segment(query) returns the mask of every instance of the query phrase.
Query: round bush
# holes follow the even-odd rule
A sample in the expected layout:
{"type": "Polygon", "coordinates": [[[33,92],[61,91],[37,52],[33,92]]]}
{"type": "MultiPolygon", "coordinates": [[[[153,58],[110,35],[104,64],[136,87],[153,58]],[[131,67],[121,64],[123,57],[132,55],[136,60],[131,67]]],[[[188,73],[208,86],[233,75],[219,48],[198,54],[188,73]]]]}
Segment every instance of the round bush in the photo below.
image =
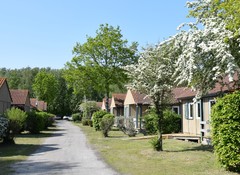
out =
{"type": "Polygon", "coordinates": [[[24,130],[24,128],[27,116],[26,112],[23,111],[17,108],[12,108],[8,110],[7,110],[5,114],[5,115],[9,120],[9,128],[10,132],[14,135],[19,133],[24,130]]]}
{"type": "MultiPolygon", "coordinates": [[[[165,134],[170,133],[177,133],[181,131],[181,116],[177,114],[173,111],[169,110],[165,110],[163,113],[163,128],[162,132],[165,134]]],[[[146,133],[149,135],[153,135],[157,133],[157,116],[154,112],[154,110],[148,114],[144,116],[145,125],[146,133]]]]}
{"type": "Polygon", "coordinates": [[[111,129],[112,125],[113,127],[114,121],[114,115],[110,114],[105,114],[107,115],[104,115],[101,121],[101,129],[104,136],[104,137],[108,137],[108,133],[111,129]]]}
{"type": "Polygon", "coordinates": [[[109,113],[103,110],[99,110],[101,111],[94,112],[92,118],[93,123],[93,127],[94,127],[96,131],[100,131],[101,130],[100,125],[102,119],[104,115],[109,114],[109,113]]]}
{"type": "Polygon", "coordinates": [[[148,135],[153,135],[157,133],[157,118],[156,114],[151,113],[144,116],[144,124],[146,132],[148,135]]]}
{"type": "Polygon", "coordinates": [[[53,125],[54,119],[54,115],[46,112],[36,112],[36,115],[42,118],[44,123],[44,129],[48,129],[47,128],[53,125]]]}
{"type": "Polygon", "coordinates": [[[40,115],[38,115],[34,112],[29,112],[27,113],[26,126],[26,130],[33,134],[37,134],[41,132],[40,131],[44,130],[45,125],[44,120],[40,115]]]}
{"type": "Polygon", "coordinates": [[[211,117],[212,135],[212,139],[214,147],[214,151],[220,163],[224,167],[228,170],[233,171],[240,172],[240,91],[227,95],[222,98],[217,99],[216,103],[213,107],[211,117]]]}
{"type": "Polygon", "coordinates": [[[163,134],[176,133],[180,132],[181,130],[181,116],[175,113],[174,111],[170,110],[165,110],[163,113],[164,117],[163,122],[163,134]]]}
{"type": "Polygon", "coordinates": [[[74,122],[81,121],[82,119],[82,117],[80,113],[74,113],[76,114],[72,114],[72,118],[74,122]]]}

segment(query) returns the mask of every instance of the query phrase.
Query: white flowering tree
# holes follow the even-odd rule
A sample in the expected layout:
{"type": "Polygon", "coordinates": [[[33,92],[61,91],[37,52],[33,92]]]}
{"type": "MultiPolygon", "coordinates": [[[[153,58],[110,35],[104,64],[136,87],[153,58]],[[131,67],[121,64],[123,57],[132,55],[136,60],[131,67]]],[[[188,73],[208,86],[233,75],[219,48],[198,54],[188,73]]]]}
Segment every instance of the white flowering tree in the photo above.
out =
{"type": "Polygon", "coordinates": [[[187,81],[188,86],[199,91],[199,95],[206,92],[215,86],[215,83],[221,81],[227,74],[231,83],[234,73],[239,71],[238,60],[234,55],[232,51],[231,44],[227,41],[234,37],[234,33],[227,29],[225,21],[216,15],[209,13],[205,16],[204,13],[206,10],[211,1],[207,0],[199,0],[192,3],[188,3],[188,7],[194,7],[198,5],[202,5],[203,9],[197,18],[197,24],[190,24],[190,29],[187,31],[182,30],[181,32],[174,36],[175,40],[176,40],[174,48],[181,51],[178,57],[177,66],[175,73],[177,75],[176,81],[180,84],[187,81]]]}
{"type": "Polygon", "coordinates": [[[173,40],[169,40],[156,46],[151,46],[145,49],[141,55],[139,60],[137,64],[132,65],[124,67],[128,71],[128,75],[131,79],[131,83],[127,86],[131,89],[136,90],[141,93],[147,94],[151,99],[154,106],[156,110],[156,113],[158,117],[158,128],[159,136],[155,147],[157,151],[163,151],[162,144],[162,138],[163,116],[163,112],[169,99],[169,95],[173,86],[173,80],[172,76],[174,71],[174,61],[176,52],[172,51],[173,40]]]}

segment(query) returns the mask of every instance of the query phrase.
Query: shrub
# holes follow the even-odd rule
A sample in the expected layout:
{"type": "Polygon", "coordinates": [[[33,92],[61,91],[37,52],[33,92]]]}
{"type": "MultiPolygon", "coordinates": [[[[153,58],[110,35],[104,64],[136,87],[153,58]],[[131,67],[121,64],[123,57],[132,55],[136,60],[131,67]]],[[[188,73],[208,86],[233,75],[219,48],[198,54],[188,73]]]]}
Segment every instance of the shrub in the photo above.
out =
{"type": "Polygon", "coordinates": [[[98,111],[94,113],[93,114],[92,121],[93,119],[93,127],[94,127],[96,131],[100,131],[101,130],[100,125],[102,119],[104,115],[108,114],[109,113],[103,110],[99,110],[101,111],[98,111]]]}
{"type": "Polygon", "coordinates": [[[240,105],[240,91],[227,95],[222,98],[217,99],[216,104],[212,108],[211,118],[212,134],[212,139],[214,147],[214,151],[220,163],[224,167],[228,170],[233,171],[240,172],[240,135],[240,111],[239,113],[240,105]]]}
{"type": "Polygon", "coordinates": [[[123,132],[130,137],[132,137],[136,136],[137,133],[135,129],[135,126],[132,119],[131,118],[119,117],[117,119],[117,127],[123,132]]]}
{"type": "Polygon", "coordinates": [[[72,114],[72,118],[74,122],[81,121],[82,119],[82,117],[80,113],[74,113],[76,114],[72,114]]]}
{"type": "Polygon", "coordinates": [[[158,136],[154,137],[150,140],[150,144],[151,144],[154,150],[160,150],[160,146],[158,137],[156,137],[158,136]]]}
{"type": "Polygon", "coordinates": [[[83,118],[82,121],[82,125],[84,126],[88,126],[89,124],[89,119],[87,119],[83,118]]]}
{"type": "Polygon", "coordinates": [[[91,127],[93,127],[93,121],[90,119],[88,119],[88,125],[91,127]]]}
{"type": "Polygon", "coordinates": [[[48,129],[47,128],[53,125],[54,119],[54,115],[46,112],[36,112],[36,115],[42,118],[44,123],[44,129],[48,129]]]}
{"type": "Polygon", "coordinates": [[[146,134],[151,135],[157,134],[157,118],[156,114],[150,113],[144,116],[144,124],[146,132],[146,134]]]}
{"type": "Polygon", "coordinates": [[[44,130],[44,125],[45,127],[44,120],[41,116],[36,114],[36,112],[29,112],[27,113],[26,126],[26,130],[33,134],[37,134],[41,132],[40,131],[44,130]]]}
{"type": "Polygon", "coordinates": [[[108,137],[108,133],[111,129],[112,125],[113,127],[114,121],[114,115],[110,114],[106,114],[106,116],[105,114],[101,120],[101,124],[100,122],[102,132],[104,136],[104,137],[108,137]]]}
{"type": "MultiPolygon", "coordinates": [[[[177,133],[181,131],[181,116],[177,114],[173,111],[169,110],[165,110],[163,113],[163,128],[162,132],[165,134],[170,133],[177,133]]],[[[150,113],[144,116],[145,125],[146,133],[150,135],[156,134],[157,132],[157,116],[154,111],[153,109],[150,113]]]]}
{"type": "Polygon", "coordinates": [[[98,108],[100,107],[98,107],[96,102],[94,101],[89,101],[82,103],[80,106],[80,110],[81,110],[83,114],[83,118],[90,119],[91,119],[92,114],[100,109],[98,108]]]}
{"type": "Polygon", "coordinates": [[[165,110],[163,113],[164,117],[163,124],[163,132],[164,134],[173,133],[177,133],[181,131],[181,116],[175,113],[174,111],[170,110],[165,110]]]}
{"type": "Polygon", "coordinates": [[[27,116],[26,112],[23,111],[17,108],[12,108],[8,110],[7,110],[5,114],[5,115],[9,120],[9,129],[11,133],[12,134],[14,135],[19,133],[24,130],[24,128],[27,116]]]}
{"type": "Polygon", "coordinates": [[[0,116],[0,140],[2,140],[7,137],[9,124],[9,120],[7,118],[0,116]]]}

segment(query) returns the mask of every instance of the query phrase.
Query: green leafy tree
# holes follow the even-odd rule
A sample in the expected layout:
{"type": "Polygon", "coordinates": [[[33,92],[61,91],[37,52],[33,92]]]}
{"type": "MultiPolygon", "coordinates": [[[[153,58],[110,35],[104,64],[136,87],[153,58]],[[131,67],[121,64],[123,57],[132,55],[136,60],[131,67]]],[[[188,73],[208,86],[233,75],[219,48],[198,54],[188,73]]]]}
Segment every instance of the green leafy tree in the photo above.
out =
{"type": "Polygon", "coordinates": [[[112,92],[111,85],[117,84],[120,87],[124,85],[127,81],[127,77],[124,71],[121,67],[126,65],[131,64],[136,62],[138,58],[137,54],[137,48],[138,44],[134,42],[129,46],[127,45],[128,41],[122,39],[121,31],[119,27],[114,28],[114,27],[107,24],[99,26],[101,27],[96,31],[96,37],[91,37],[87,36],[87,41],[83,44],[77,43],[73,50],[74,56],[71,62],[66,63],[66,78],[73,86],[75,90],[81,90],[86,94],[94,90],[100,93],[106,94],[106,105],[107,111],[109,108],[108,100],[109,96],[109,93],[112,92]]]}
{"type": "Polygon", "coordinates": [[[68,88],[66,81],[63,77],[62,74],[62,70],[59,70],[55,72],[56,82],[56,88],[57,90],[54,99],[52,103],[52,112],[58,115],[64,116],[65,115],[70,115],[72,111],[71,110],[71,102],[72,92],[70,88],[68,88]]]}
{"type": "Polygon", "coordinates": [[[49,108],[53,107],[51,106],[56,95],[57,89],[57,82],[56,77],[53,73],[49,73],[44,70],[42,71],[40,71],[36,76],[34,80],[33,87],[34,93],[39,100],[42,100],[48,103],[48,107],[51,107],[49,108]]]}

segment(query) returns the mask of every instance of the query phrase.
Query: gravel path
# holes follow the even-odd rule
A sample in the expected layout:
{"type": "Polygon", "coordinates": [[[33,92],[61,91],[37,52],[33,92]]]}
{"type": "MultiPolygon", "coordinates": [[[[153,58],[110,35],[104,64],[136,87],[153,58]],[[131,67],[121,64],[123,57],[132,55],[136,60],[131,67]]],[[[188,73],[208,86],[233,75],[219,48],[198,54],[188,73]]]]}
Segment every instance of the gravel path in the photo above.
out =
{"type": "Polygon", "coordinates": [[[73,125],[71,122],[59,120],[57,123],[57,130],[52,137],[47,138],[41,147],[25,161],[17,163],[12,166],[15,171],[15,175],[54,175],[52,174],[59,175],[117,175],[118,173],[116,172],[103,162],[91,148],[88,144],[85,136],[79,127],[73,125]]]}

